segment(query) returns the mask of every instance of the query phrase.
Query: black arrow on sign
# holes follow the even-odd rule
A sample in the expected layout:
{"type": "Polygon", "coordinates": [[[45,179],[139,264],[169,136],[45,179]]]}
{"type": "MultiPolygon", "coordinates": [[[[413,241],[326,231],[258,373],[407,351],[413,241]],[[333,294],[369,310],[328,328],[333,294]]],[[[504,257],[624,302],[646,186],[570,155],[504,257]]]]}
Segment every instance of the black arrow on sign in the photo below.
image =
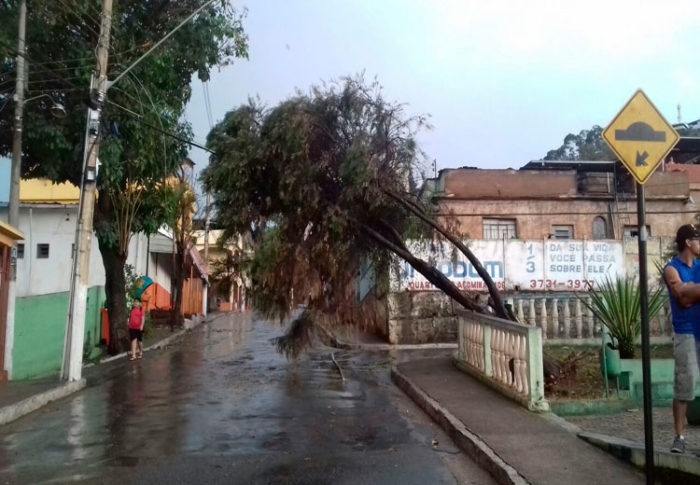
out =
{"type": "Polygon", "coordinates": [[[636,161],[635,165],[639,167],[640,166],[647,166],[646,158],[648,157],[648,154],[645,150],[643,154],[640,154],[637,150],[636,155],[636,161]]]}

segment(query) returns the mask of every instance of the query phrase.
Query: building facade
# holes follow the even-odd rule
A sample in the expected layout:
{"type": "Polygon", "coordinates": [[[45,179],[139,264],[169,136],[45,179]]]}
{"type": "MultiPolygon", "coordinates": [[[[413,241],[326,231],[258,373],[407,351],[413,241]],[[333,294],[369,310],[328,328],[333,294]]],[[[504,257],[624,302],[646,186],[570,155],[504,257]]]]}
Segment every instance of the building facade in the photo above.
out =
{"type": "MultiPolygon", "coordinates": [[[[20,181],[20,217],[19,228],[25,239],[17,244],[14,322],[7,334],[13,338],[5,347],[12,379],[34,378],[58,373],[61,366],[69,299],[70,279],[78,211],[79,189],[69,184],[54,184],[47,180],[34,179],[20,181]]],[[[148,237],[142,234],[132,234],[127,262],[136,276],[149,276],[154,282],[142,296],[146,309],[170,310],[172,305],[173,246],[171,233],[163,229],[154,236],[148,237]]],[[[103,307],[105,300],[105,271],[95,235],[91,245],[85,331],[84,359],[92,359],[100,356],[105,332],[103,307]]],[[[205,311],[203,302],[206,298],[207,270],[198,253],[189,255],[188,275],[183,285],[183,312],[187,315],[202,315],[205,311]]],[[[7,220],[7,207],[0,207],[0,220],[7,220]]]]}
{"type": "MultiPolygon", "coordinates": [[[[439,177],[426,186],[424,191],[438,207],[439,217],[443,223],[454,228],[461,234],[472,239],[622,239],[637,235],[637,215],[635,185],[627,173],[618,162],[564,162],[539,161],[529,163],[519,170],[449,169],[441,171],[439,177]]],[[[700,208],[700,166],[667,164],[664,171],[656,172],[646,186],[647,225],[651,236],[672,237],[681,224],[697,222],[695,218],[700,208]]]]}

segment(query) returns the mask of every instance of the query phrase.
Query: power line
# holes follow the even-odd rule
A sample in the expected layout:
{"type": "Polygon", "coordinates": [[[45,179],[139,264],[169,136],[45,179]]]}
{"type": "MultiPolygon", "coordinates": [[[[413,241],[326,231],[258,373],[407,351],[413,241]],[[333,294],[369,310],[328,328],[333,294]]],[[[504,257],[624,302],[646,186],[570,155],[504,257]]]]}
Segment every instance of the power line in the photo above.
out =
{"type": "MultiPolygon", "coordinates": [[[[15,56],[22,55],[26,61],[30,63],[39,64],[39,63],[25,53],[21,54],[13,47],[8,44],[0,39],[0,43],[10,50],[10,53],[15,56]]],[[[64,80],[67,84],[73,88],[78,88],[76,85],[69,81],[64,79],[64,76],[58,74],[54,74],[57,79],[64,80]]]]}
{"type": "Polygon", "coordinates": [[[125,107],[106,99],[105,102],[123,110],[128,113],[134,116],[134,120],[143,125],[162,134],[184,143],[201,149],[210,153],[215,154],[215,152],[204,146],[173,133],[167,131],[161,128],[155,126],[143,120],[143,116],[125,107]]]}

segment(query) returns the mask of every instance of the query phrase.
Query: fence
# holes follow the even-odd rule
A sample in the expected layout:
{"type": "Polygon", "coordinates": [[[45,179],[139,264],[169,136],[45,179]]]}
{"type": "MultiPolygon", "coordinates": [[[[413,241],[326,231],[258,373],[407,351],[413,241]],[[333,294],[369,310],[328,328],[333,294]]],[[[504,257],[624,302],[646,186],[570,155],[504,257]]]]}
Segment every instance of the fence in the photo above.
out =
{"type": "Polygon", "coordinates": [[[549,411],[549,405],[544,396],[544,385],[542,351],[542,329],[481,314],[460,310],[458,314],[459,349],[456,358],[458,367],[519,402],[532,411],[549,411]]]}
{"type": "MultiPolygon", "coordinates": [[[[541,328],[543,340],[555,343],[599,343],[601,334],[601,324],[594,316],[591,310],[584,305],[580,298],[590,301],[590,297],[580,294],[580,296],[561,294],[548,294],[544,295],[519,295],[507,298],[506,302],[510,304],[518,321],[531,327],[541,328]]],[[[651,333],[655,341],[665,342],[670,340],[672,333],[672,328],[670,318],[670,309],[667,304],[656,318],[650,321],[651,333]]]]}

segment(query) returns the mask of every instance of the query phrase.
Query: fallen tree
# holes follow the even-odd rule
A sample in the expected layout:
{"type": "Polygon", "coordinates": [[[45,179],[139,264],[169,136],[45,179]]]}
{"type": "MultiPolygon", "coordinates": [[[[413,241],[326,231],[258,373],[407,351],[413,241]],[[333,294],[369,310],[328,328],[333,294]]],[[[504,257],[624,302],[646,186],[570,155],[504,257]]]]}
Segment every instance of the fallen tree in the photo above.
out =
{"type": "Polygon", "coordinates": [[[319,320],[332,325],[346,324],[363,317],[365,309],[355,299],[353,281],[362,261],[370,261],[377,268],[390,269],[397,257],[409,263],[431,283],[466,309],[479,312],[484,311],[477,294],[461,290],[431,264],[413,254],[404,241],[417,238],[427,243],[448,240],[466,256],[488,286],[493,313],[504,318],[509,318],[496,286],[479,261],[462,240],[437,221],[431,203],[418,197],[416,176],[424,157],[415,140],[417,131],[427,126],[426,116],[407,116],[404,105],[386,102],[377,83],[366,84],[362,78],[345,78],[339,81],[312,88],[308,94],[299,94],[269,110],[252,101],[229,112],[208,136],[208,146],[216,153],[202,177],[206,188],[212,193],[219,225],[224,228],[224,239],[246,231],[253,234],[256,247],[249,269],[255,308],[269,317],[285,318],[297,303],[304,303],[307,309],[288,332],[289,340],[280,342],[282,350],[296,353],[294,342],[305,342],[306,331],[299,331],[319,320]]]}

